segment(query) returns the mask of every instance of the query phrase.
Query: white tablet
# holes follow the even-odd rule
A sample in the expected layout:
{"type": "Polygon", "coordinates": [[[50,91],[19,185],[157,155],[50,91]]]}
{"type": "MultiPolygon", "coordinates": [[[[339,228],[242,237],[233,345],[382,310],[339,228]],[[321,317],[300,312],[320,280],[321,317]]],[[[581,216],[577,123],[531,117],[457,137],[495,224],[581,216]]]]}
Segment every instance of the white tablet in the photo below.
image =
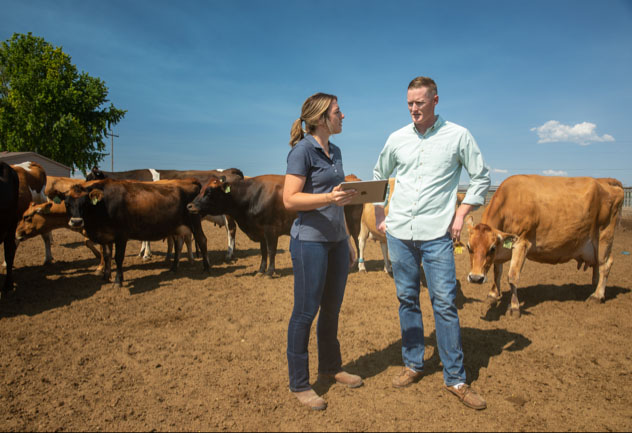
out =
{"type": "Polygon", "coordinates": [[[375,180],[371,181],[342,182],[342,190],[355,189],[358,193],[349,204],[357,204],[379,202],[383,202],[385,199],[388,186],[388,180],[375,180]]]}

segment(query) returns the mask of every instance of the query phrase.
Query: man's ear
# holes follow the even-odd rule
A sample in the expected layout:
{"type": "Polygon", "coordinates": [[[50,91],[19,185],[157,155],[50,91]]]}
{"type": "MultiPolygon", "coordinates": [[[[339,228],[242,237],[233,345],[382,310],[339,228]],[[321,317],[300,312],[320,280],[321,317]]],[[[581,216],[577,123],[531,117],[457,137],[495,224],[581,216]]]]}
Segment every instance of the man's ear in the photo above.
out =
{"type": "Polygon", "coordinates": [[[89,193],[89,197],[93,205],[95,205],[100,201],[103,199],[103,191],[99,189],[94,189],[89,193]]]}

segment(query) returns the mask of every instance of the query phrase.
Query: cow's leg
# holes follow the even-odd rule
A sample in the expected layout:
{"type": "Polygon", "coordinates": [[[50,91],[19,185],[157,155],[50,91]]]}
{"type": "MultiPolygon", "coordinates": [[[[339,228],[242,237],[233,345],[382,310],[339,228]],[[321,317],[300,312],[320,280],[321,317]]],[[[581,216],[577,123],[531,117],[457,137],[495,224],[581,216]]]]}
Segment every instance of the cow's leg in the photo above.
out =
{"type": "Polygon", "coordinates": [[[187,247],[188,259],[190,263],[194,263],[195,260],[193,255],[192,244],[192,235],[190,234],[185,234],[187,235],[183,235],[183,240],[187,247]]]}
{"type": "Polygon", "coordinates": [[[109,282],[111,274],[111,263],[113,246],[112,242],[107,244],[102,244],[103,258],[104,264],[103,279],[109,282]]]}
{"type": "Polygon", "coordinates": [[[266,275],[270,276],[274,275],[276,271],[275,264],[276,252],[277,254],[278,237],[275,235],[266,235],[266,243],[268,248],[269,264],[266,275]]]}
{"type": "Polygon", "coordinates": [[[174,245],[174,255],[172,264],[171,269],[171,271],[176,272],[177,270],[181,254],[183,243],[183,238],[180,236],[175,236],[171,237],[170,235],[170,238],[172,238],[174,245]]]}
{"type": "Polygon", "coordinates": [[[510,315],[514,317],[520,317],[520,307],[517,292],[517,287],[522,269],[526,260],[527,253],[530,247],[530,243],[526,240],[515,242],[512,251],[512,256],[508,276],[508,280],[511,290],[511,298],[509,310],[510,315]]]}
{"type": "Polygon", "coordinates": [[[225,258],[226,261],[229,262],[233,259],[235,247],[235,243],[237,227],[234,219],[225,215],[223,216],[225,220],[225,225],[227,232],[228,241],[227,252],[225,258]]]}
{"type": "Polygon", "coordinates": [[[2,289],[2,293],[7,293],[13,290],[13,278],[12,273],[14,260],[16,249],[15,228],[13,228],[13,232],[9,232],[6,236],[4,242],[4,253],[5,257],[6,269],[5,280],[2,289]]]}
{"type": "Polygon", "coordinates": [[[191,230],[193,234],[196,244],[200,251],[203,263],[203,270],[210,273],[210,263],[208,258],[207,243],[207,239],[203,231],[201,223],[201,219],[197,216],[192,215],[191,226],[191,230]]]}
{"type": "Polygon", "coordinates": [[[605,301],[605,289],[610,270],[614,260],[612,252],[612,246],[614,238],[614,231],[616,226],[615,222],[617,218],[613,218],[613,222],[603,230],[600,232],[599,237],[598,250],[595,255],[598,262],[597,264],[593,266],[593,283],[596,287],[594,291],[588,299],[600,303],[605,301]]]}
{"type": "Polygon", "coordinates": [[[362,221],[361,225],[361,229],[358,238],[358,271],[366,273],[367,272],[364,261],[364,251],[368,237],[369,237],[369,231],[366,225],[362,221]]]}
{"type": "Polygon", "coordinates": [[[51,250],[52,238],[52,233],[50,232],[46,232],[48,233],[43,233],[41,236],[44,242],[45,248],[45,257],[44,266],[53,262],[53,259],[51,250]]]}
{"type": "Polygon", "coordinates": [[[260,242],[261,260],[260,267],[258,271],[259,274],[263,274],[266,272],[267,266],[267,262],[268,252],[266,243],[265,238],[262,242],[261,240],[260,242]]]}
{"type": "Polygon", "coordinates": [[[380,242],[380,245],[384,261],[384,272],[388,273],[389,275],[392,274],[392,266],[389,258],[388,251],[388,247],[386,242],[380,242]]]}
{"type": "Polygon", "coordinates": [[[103,246],[100,251],[98,250],[95,243],[85,236],[84,241],[85,246],[89,248],[95,256],[99,260],[99,264],[95,272],[96,275],[102,275],[104,270],[103,246]]]}
{"type": "Polygon", "coordinates": [[[114,285],[116,288],[120,288],[122,285],[124,280],[123,269],[123,261],[125,256],[125,252],[127,240],[125,239],[119,239],[115,241],[115,260],[117,268],[116,273],[114,285]]]}
{"type": "Polygon", "coordinates": [[[167,239],[167,251],[165,259],[167,263],[171,260],[173,247],[174,247],[174,237],[172,236],[168,236],[167,239]]]}
{"type": "Polygon", "coordinates": [[[139,256],[142,256],[143,261],[149,260],[152,256],[151,248],[150,246],[150,242],[148,241],[142,241],[141,246],[140,253],[139,251],[139,256]]]}

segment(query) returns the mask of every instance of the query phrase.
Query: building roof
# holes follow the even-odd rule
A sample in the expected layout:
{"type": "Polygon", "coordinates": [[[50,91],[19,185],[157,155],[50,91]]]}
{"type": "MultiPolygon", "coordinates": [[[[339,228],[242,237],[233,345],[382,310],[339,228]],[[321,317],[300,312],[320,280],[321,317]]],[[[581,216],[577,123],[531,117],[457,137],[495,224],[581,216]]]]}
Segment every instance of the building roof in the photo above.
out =
{"type": "Polygon", "coordinates": [[[65,165],[46,157],[39,154],[35,152],[16,152],[2,151],[0,154],[0,160],[9,158],[22,157],[27,157],[30,155],[34,155],[38,157],[46,160],[53,164],[57,165],[68,170],[72,169],[65,165]]]}

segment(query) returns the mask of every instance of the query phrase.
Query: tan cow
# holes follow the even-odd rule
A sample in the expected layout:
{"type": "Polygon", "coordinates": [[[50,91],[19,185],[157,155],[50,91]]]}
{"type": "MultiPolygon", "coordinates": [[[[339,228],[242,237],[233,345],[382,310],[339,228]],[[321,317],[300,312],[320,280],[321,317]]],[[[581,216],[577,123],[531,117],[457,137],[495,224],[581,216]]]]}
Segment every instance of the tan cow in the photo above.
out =
{"type": "Polygon", "coordinates": [[[596,289],[589,299],[604,302],[606,281],[613,262],[612,247],[616,223],[621,211],[624,195],[622,185],[617,179],[582,177],[552,177],[533,175],[518,175],[507,178],[499,187],[484,212],[480,223],[474,226],[472,218],[468,217],[469,239],[467,246],[470,256],[471,270],[468,276],[470,283],[484,284],[489,267],[494,264],[494,281],[488,296],[487,309],[497,305],[501,298],[500,283],[503,264],[511,259],[508,280],[511,290],[510,314],[520,316],[517,288],[521,270],[526,259],[542,263],[554,264],[577,260],[578,268],[591,266],[593,270],[592,282],[596,289]]]}
{"type": "MultiPolygon", "coordinates": [[[[62,228],[69,229],[68,222],[69,218],[67,214],[64,202],[56,203],[50,201],[48,202],[39,204],[31,202],[29,207],[24,213],[18,224],[16,232],[16,237],[20,242],[27,239],[62,228]]],[[[93,253],[100,263],[95,272],[100,275],[103,273],[104,265],[102,252],[96,248],[96,244],[87,238],[84,233],[85,244],[93,253]]]]}
{"type": "MultiPolygon", "coordinates": [[[[375,210],[373,203],[365,203],[362,214],[362,222],[360,232],[358,239],[358,270],[362,272],[366,272],[366,268],[364,262],[364,250],[367,239],[379,240],[384,262],[384,271],[390,274],[392,273],[392,266],[388,254],[388,250],[386,238],[384,234],[376,229],[375,210]]],[[[385,208],[385,215],[388,215],[388,204],[390,204],[390,199],[394,190],[395,182],[395,178],[389,178],[389,189],[390,191],[387,205],[385,208]]],[[[456,209],[460,205],[466,195],[462,193],[457,193],[457,198],[456,209]]],[[[459,245],[460,243],[455,244],[459,245]]]]}

